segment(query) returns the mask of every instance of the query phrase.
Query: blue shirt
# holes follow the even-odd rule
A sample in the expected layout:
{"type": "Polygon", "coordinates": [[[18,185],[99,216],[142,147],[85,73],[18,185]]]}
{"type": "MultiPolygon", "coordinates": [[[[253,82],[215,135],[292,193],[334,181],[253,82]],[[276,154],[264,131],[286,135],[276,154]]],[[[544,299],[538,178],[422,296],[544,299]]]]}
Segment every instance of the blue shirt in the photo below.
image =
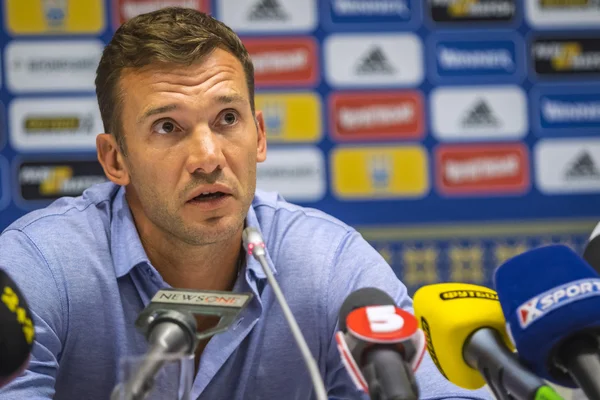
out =
{"type": "MultiPolygon", "coordinates": [[[[146,339],[133,327],[137,316],[159,289],[169,287],[149,261],[138,235],[122,188],[111,183],[93,186],[78,198],[61,198],[46,208],[29,213],[10,225],[0,237],[0,264],[14,279],[29,302],[37,335],[28,371],[0,391],[1,399],[70,399],[107,400],[116,382],[119,359],[125,355],[142,354],[147,350],[146,339]]],[[[246,218],[247,225],[259,228],[267,245],[269,262],[314,356],[332,399],[363,399],[353,385],[340,360],[334,337],[340,307],[346,297],[356,289],[368,286],[381,288],[395,298],[400,306],[410,310],[412,303],[403,285],[383,259],[354,229],[319,211],[290,204],[276,194],[257,191],[246,218]]],[[[314,399],[311,381],[300,354],[260,265],[250,258],[235,284],[234,292],[254,292],[254,297],[231,328],[211,339],[203,352],[192,390],[192,399],[314,399]]],[[[465,391],[445,381],[427,355],[417,374],[422,398],[490,398],[487,391],[465,391]]]]}

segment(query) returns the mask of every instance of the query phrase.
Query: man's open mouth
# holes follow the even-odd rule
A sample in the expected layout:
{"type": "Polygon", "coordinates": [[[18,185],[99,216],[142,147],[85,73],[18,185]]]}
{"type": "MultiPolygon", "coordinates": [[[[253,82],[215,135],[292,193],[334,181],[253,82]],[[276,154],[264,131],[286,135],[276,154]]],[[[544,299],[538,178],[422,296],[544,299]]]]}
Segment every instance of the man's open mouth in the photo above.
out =
{"type": "Polygon", "coordinates": [[[222,192],[205,192],[207,193],[203,193],[198,196],[197,196],[190,201],[194,202],[198,202],[209,201],[219,199],[229,195],[222,192]]]}

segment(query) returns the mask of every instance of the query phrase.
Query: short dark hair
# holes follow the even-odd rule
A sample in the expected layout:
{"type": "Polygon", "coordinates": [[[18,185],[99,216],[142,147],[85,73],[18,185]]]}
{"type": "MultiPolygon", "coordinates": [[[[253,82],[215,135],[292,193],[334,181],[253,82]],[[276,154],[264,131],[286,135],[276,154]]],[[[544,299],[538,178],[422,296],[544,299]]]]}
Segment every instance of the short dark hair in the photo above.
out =
{"type": "Polygon", "coordinates": [[[134,17],[119,27],[104,50],[97,69],[95,82],[97,99],[105,131],[114,135],[124,155],[126,149],[121,120],[122,99],[120,95],[119,80],[124,69],[137,69],[153,64],[173,64],[190,65],[201,60],[218,47],[229,52],[241,62],[245,74],[250,100],[251,111],[254,115],[254,68],[248,52],[238,36],[225,24],[202,12],[193,9],[176,7],[169,7],[134,17]]]}

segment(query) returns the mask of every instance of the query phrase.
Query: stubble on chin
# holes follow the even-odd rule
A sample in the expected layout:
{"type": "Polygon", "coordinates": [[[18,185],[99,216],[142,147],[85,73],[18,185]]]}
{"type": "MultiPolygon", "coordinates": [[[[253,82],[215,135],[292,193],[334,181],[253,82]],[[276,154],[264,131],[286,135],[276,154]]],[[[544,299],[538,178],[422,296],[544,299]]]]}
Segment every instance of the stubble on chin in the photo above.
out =
{"type": "Polygon", "coordinates": [[[204,218],[200,213],[193,220],[187,220],[182,216],[181,211],[170,211],[168,207],[157,205],[152,213],[157,224],[161,224],[161,229],[171,236],[191,246],[201,246],[210,245],[226,241],[239,234],[243,228],[247,213],[247,208],[242,204],[241,209],[233,211],[225,215],[211,218],[204,218]]]}

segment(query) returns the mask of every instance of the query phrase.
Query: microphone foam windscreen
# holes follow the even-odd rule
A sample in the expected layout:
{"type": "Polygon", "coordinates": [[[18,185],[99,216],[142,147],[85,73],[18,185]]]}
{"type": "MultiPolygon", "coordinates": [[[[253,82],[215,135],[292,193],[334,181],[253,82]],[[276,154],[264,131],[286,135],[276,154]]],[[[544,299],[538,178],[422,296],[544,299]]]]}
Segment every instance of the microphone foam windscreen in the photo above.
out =
{"type": "Polygon", "coordinates": [[[551,361],[554,357],[558,344],[573,334],[588,330],[596,330],[600,325],[600,277],[589,265],[567,246],[561,245],[552,245],[535,249],[512,258],[496,269],[494,277],[495,284],[507,322],[518,351],[520,359],[535,373],[543,378],[564,386],[575,387],[574,383],[568,375],[553,367],[551,361]]]}
{"type": "Polygon", "coordinates": [[[391,296],[379,289],[370,287],[366,287],[357,290],[353,292],[346,298],[339,311],[339,329],[345,333],[347,330],[346,320],[348,316],[353,310],[363,307],[379,305],[395,305],[395,302],[391,296]]]}
{"type": "Polygon", "coordinates": [[[34,337],[34,330],[28,305],[24,297],[14,282],[4,271],[0,270],[0,378],[12,376],[16,372],[20,370],[29,358],[30,352],[32,348],[34,337]]]}
{"type": "Polygon", "coordinates": [[[453,283],[441,283],[422,287],[414,295],[414,310],[427,341],[427,348],[433,361],[441,373],[450,381],[458,386],[468,389],[477,389],[484,385],[485,381],[478,371],[467,364],[463,355],[463,348],[470,335],[478,329],[485,327],[497,330],[508,348],[513,347],[506,333],[504,316],[496,293],[488,288],[471,284],[453,283]]]}

